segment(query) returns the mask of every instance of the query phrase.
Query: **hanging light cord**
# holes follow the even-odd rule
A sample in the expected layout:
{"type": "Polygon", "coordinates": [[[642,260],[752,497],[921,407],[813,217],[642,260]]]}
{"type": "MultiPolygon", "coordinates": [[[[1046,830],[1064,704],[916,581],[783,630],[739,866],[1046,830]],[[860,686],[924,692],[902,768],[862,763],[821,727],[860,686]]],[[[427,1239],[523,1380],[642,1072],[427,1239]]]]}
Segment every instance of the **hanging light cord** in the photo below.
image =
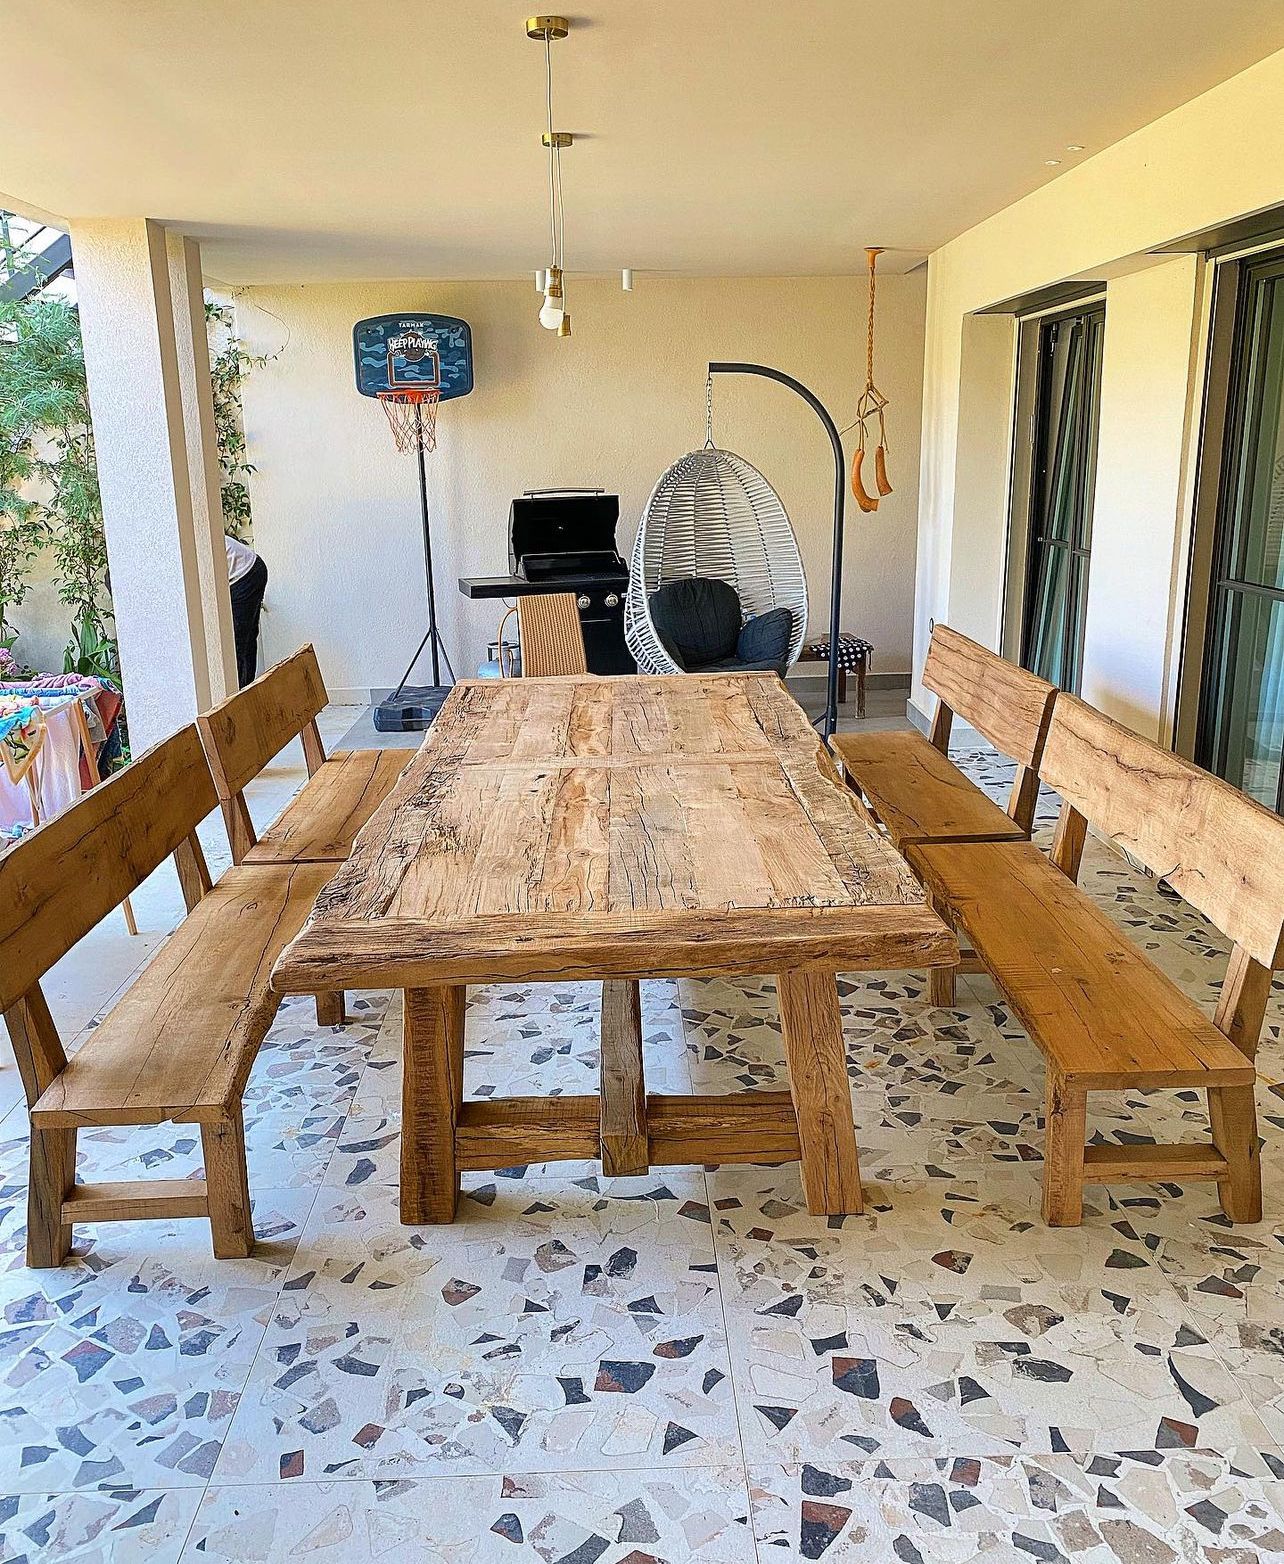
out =
{"type": "Polygon", "coordinates": [[[559,202],[556,149],[553,144],[553,95],[551,61],[551,36],[546,32],[545,38],[546,70],[546,109],[549,146],[550,236],[550,267],[559,266],[559,238],[557,214],[559,202]]]}

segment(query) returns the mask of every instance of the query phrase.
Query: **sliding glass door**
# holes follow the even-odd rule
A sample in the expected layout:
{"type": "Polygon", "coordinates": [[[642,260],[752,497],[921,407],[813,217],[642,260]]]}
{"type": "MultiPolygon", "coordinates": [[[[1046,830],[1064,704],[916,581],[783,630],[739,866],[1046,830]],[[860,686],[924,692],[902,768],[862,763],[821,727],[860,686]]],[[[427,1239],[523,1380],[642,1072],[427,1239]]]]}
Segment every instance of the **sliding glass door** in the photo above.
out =
{"type": "Polygon", "coordinates": [[[1039,329],[1026,595],[1023,619],[1022,664],[1060,687],[1077,692],[1080,682],[1095,481],[1105,309],[1100,305],[1043,322],[1039,329]]]}
{"type": "Polygon", "coordinates": [[[1284,812],[1284,501],[1284,256],[1241,266],[1217,515],[1210,614],[1197,751],[1200,762],[1276,811],[1284,812]]]}

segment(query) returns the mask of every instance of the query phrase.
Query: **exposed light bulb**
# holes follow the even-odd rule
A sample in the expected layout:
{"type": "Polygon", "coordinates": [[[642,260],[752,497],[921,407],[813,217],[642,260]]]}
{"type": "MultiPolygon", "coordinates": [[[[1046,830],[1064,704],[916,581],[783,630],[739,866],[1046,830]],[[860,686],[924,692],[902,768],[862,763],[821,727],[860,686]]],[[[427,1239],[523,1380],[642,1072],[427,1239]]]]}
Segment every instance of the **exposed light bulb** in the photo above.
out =
{"type": "Polygon", "coordinates": [[[561,326],[564,311],[561,299],[546,296],[542,307],[539,312],[539,323],[547,329],[556,330],[561,326]]]}

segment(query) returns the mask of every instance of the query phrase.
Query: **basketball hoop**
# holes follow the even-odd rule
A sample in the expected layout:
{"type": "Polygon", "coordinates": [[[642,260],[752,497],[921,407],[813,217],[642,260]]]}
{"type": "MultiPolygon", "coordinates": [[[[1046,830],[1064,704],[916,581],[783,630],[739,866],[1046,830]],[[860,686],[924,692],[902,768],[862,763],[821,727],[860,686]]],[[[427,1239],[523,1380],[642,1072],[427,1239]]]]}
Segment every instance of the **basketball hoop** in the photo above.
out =
{"type": "Polygon", "coordinates": [[[436,441],[436,415],[441,393],[441,386],[400,386],[376,392],[392,429],[398,452],[420,451],[433,452],[436,441]]]}

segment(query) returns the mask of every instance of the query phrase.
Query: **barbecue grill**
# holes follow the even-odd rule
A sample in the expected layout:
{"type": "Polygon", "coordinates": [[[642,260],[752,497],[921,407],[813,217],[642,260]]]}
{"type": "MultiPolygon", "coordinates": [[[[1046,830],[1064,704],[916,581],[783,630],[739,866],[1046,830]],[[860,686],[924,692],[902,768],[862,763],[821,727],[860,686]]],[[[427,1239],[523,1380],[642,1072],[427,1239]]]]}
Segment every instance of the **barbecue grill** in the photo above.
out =
{"type": "Polygon", "coordinates": [[[509,576],[459,578],[459,590],[470,599],[496,599],[562,592],[575,593],[585,642],[588,670],[598,674],[633,673],[636,667],[624,639],[624,603],[630,571],[614,545],[620,498],[599,489],[551,489],[527,491],[511,503],[509,519],[509,576]]]}

